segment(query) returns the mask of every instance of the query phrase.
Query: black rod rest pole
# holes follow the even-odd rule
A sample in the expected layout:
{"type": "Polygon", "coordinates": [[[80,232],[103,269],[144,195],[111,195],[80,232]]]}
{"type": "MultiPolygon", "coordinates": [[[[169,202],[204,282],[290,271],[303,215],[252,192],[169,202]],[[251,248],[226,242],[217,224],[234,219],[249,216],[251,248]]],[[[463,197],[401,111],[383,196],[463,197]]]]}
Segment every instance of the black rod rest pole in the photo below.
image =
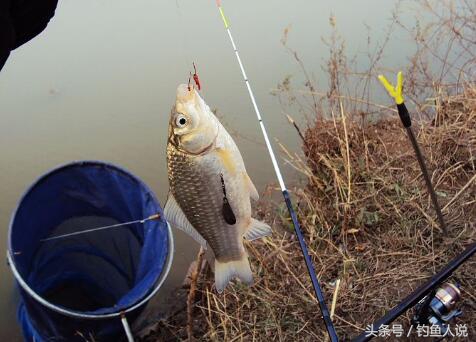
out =
{"type": "MultiPolygon", "coordinates": [[[[441,271],[436,274],[429,280],[408,296],[399,304],[392,309],[382,318],[372,324],[372,330],[378,331],[382,325],[388,325],[401,315],[420,301],[424,297],[433,290],[445,280],[461,265],[475,254],[476,250],[476,243],[472,243],[460,254],[448,263],[441,271]]],[[[368,341],[375,337],[365,332],[352,339],[352,342],[361,342],[368,341]]]]}
{"type": "Polygon", "coordinates": [[[404,103],[396,104],[401,121],[407,132],[407,134],[412,145],[421,170],[434,208],[435,209],[440,227],[445,234],[449,231],[448,230],[440,207],[437,198],[436,193],[433,187],[425,162],[424,158],[418,143],[411,126],[412,125],[410,116],[408,111],[404,103]]]}

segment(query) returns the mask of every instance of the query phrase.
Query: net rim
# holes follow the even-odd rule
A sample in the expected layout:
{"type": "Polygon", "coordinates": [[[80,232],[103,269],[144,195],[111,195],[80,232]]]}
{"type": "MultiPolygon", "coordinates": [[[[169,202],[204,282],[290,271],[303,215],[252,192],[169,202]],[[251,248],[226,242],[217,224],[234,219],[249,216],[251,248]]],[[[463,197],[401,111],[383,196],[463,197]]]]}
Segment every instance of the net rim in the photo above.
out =
{"type": "Polygon", "coordinates": [[[126,308],[113,313],[103,314],[98,314],[84,313],[53,304],[34,291],[23,278],[17,269],[15,263],[12,250],[12,243],[11,239],[13,224],[17,213],[23,201],[33,188],[35,188],[42,180],[63,169],[87,164],[110,167],[122,172],[135,180],[139,183],[150,193],[154,200],[158,202],[154,194],[151,190],[148,185],[127,170],[114,164],[106,162],[93,160],[83,160],[79,161],[75,161],[58,166],[43,174],[26,189],[20,198],[16,207],[11,216],[9,225],[8,234],[7,262],[16,280],[23,290],[35,300],[44,306],[56,312],[73,318],[102,319],[118,317],[129,312],[133,311],[146,303],[159,291],[166,279],[170,271],[174,254],[174,239],[171,226],[167,221],[168,242],[168,251],[165,266],[161,273],[153,290],[136,303],[126,308]]]}

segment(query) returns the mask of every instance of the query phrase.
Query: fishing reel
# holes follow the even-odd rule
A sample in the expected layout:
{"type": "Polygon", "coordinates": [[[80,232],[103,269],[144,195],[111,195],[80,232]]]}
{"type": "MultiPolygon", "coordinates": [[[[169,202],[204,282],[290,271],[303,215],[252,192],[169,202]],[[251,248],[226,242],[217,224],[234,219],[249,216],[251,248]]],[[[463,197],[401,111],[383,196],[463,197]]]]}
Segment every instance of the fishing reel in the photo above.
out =
{"type": "Polygon", "coordinates": [[[419,325],[438,325],[441,329],[441,333],[445,334],[448,328],[448,325],[451,320],[461,315],[462,311],[456,308],[457,304],[461,297],[461,292],[458,285],[455,285],[451,283],[445,283],[436,290],[427,295],[416,305],[415,310],[416,311],[412,319],[412,323],[414,326],[419,325]]]}

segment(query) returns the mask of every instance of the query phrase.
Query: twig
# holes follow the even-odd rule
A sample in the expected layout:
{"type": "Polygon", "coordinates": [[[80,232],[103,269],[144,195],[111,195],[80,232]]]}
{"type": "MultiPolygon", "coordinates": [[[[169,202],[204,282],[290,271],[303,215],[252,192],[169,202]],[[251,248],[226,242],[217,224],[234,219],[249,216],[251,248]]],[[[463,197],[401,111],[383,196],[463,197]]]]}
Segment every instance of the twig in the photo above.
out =
{"type": "MultiPolygon", "coordinates": [[[[384,105],[379,104],[374,102],[350,96],[344,95],[330,94],[323,92],[314,91],[312,92],[306,90],[302,90],[296,89],[298,90],[293,90],[298,93],[305,94],[317,95],[321,97],[329,97],[339,99],[345,99],[350,101],[359,103],[366,104],[382,109],[386,110],[397,113],[397,110],[390,106],[384,105]]],[[[279,89],[273,89],[270,91],[277,92],[283,92],[279,89]]]]}
{"type": "Polygon", "coordinates": [[[442,209],[443,211],[445,210],[457,200],[461,195],[476,179],[476,173],[455,195],[442,209]]]}
{"type": "Polygon", "coordinates": [[[346,164],[348,183],[347,199],[347,203],[350,204],[351,200],[351,185],[352,183],[351,172],[350,151],[348,135],[346,120],[346,116],[344,111],[343,104],[341,100],[339,100],[339,103],[342,121],[344,132],[345,141],[346,149],[346,164]]]}
{"type": "Polygon", "coordinates": [[[341,280],[339,279],[337,279],[335,287],[335,290],[333,296],[331,307],[330,315],[331,319],[333,318],[335,311],[337,301],[338,293],[340,285],[341,280]]]}
{"type": "Polygon", "coordinates": [[[288,120],[290,124],[292,124],[295,128],[303,142],[305,142],[305,138],[300,129],[294,120],[290,115],[286,114],[288,120]]]}
{"type": "Polygon", "coordinates": [[[194,341],[193,332],[193,316],[192,318],[193,310],[193,306],[197,284],[198,278],[201,271],[202,260],[205,250],[201,246],[196,260],[196,265],[195,269],[192,273],[191,278],[190,288],[187,300],[187,331],[188,341],[194,341]]]}
{"type": "MultiPolygon", "coordinates": [[[[340,279],[337,279],[334,292],[331,306],[330,315],[330,316],[333,321],[333,316],[334,316],[337,299],[337,297],[340,285],[340,279]]],[[[329,341],[329,337],[327,336],[326,335],[324,341],[327,342],[329,341]]]]}

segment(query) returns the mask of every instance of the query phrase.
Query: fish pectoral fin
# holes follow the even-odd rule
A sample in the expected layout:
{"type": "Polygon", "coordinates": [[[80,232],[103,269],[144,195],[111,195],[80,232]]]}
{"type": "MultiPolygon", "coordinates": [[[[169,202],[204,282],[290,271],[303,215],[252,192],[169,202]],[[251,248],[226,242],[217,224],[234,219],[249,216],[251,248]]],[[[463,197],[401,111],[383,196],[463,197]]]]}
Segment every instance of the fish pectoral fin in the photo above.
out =
{"type": "Polygon", "coordinates": [[[251,241],[264,237],[271,235],[272,231],[271,227],[267,224],[265,223],[252,218],[249,226],[244,236],[245,239],[251,241]]]}
{"type": "Polygon", "coordinates": [[[204,248],[207,249],[207,243],[205,239],[201,235],[191,224],[188,220],[180,207],[174,197],[172,193],[169,192],[166,204],[164,210],[164,215],[166,220],[174,226],[188,234],[204,248]]]}
{"type": "Polygon", "coordinates": [[[228,149],[221,147],[220,147],[215,150],[215,152],[221,160],[222,164],[227,171],[231,174],[235,174],[236,172],[236,167],[235,160],[231,151],[228,149]]]}
{"type": "Polygon", "coordinates": [[[239,279],[244,283],[248,285],[253,285],[253,277],[249,262],[247,255],[243,255],[243,257],[239,260],[234,260],[227,262],[220,262],[219,260],[215,260],[215,285],[218,292],[222,293],[224,289],[231,280],[235,277],[239,279]]]}
{"type": "Polygon", "coordinates": [[[245,185],[246,183],[250,192],[250,196],[254,201],[258,201],[259,199],[259,194],[255,186],[249,176],[245,171],[244,173],[245,185]]]}

